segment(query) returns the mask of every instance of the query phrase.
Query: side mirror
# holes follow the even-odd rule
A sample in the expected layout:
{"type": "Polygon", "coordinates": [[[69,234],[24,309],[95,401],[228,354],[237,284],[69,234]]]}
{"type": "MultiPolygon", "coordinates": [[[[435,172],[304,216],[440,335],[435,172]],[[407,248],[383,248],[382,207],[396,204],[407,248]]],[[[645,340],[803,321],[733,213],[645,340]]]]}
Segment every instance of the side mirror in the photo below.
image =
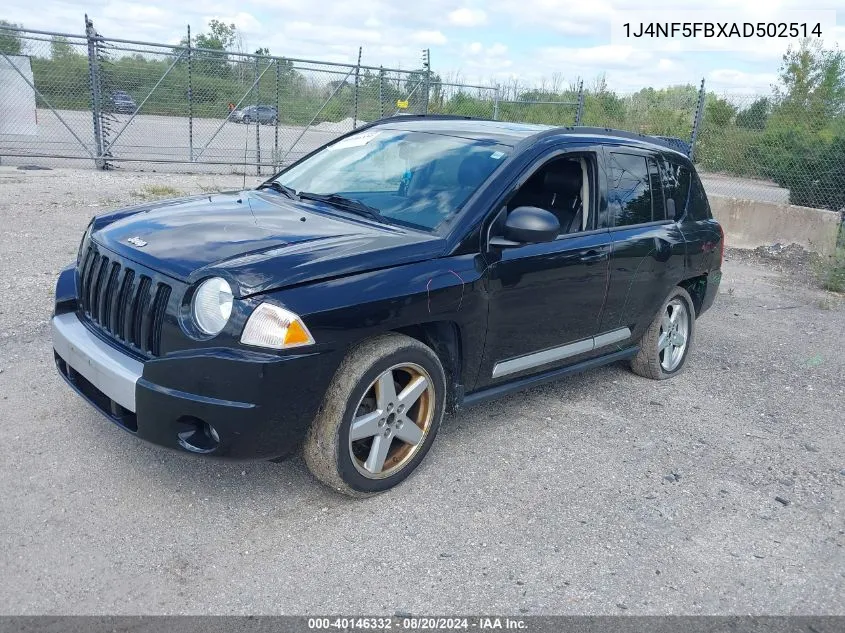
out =
{"type": "Polygon", "coordinates": [[[515,209],[508,214],[504,224],[502,237],[493,237],[490,241],[491,245],[503,247],[519,246],[525,244],[551,242],[560,234],[560,224],[558,218],[549,211],[536,207],[524,206],[515,209]]]}

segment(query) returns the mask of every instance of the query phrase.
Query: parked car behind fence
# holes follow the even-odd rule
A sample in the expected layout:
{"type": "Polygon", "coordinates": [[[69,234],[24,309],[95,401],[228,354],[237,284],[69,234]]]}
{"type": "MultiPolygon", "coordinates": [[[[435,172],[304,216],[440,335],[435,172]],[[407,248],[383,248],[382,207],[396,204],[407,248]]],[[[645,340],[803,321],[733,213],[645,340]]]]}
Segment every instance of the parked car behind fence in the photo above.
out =
{"type": "Polygon", "coordinates": [[[272,106],[262,105],[253,105],[238,110],[234,110],[230,113],[229,118],[236,122],[248,124],[255,122],[264,124],[275,125],[278,120],[278,112],[276,108],[272,106]]]}

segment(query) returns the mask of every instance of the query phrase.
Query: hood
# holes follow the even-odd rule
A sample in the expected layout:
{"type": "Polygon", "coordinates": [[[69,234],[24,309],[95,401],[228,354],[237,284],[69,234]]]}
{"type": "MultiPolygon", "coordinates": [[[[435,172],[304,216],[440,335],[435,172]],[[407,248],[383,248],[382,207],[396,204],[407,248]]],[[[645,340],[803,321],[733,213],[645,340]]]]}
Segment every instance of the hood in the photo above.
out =
{"type": "Polygon", "coordinates": [[[213,194],[158,202],[96,217],[91,238],[101,246],[132,261],[187,283],[209,276],[220,275],[230,281],[237,296],[241,297],[295,284],[428,259],[441,255],[446,241],[437,236],[355,217],[334,209],[290,200],[274,192],[244,191],[213,194]]]}

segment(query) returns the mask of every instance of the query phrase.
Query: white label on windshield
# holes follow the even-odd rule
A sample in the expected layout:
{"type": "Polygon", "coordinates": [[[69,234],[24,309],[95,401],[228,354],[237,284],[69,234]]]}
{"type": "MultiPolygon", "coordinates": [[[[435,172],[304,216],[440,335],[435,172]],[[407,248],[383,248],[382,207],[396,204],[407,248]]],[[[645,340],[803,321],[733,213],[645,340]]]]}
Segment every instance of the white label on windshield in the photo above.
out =
{"type": "Polygon", "coordinates": [[[363,146],[381,134],[378,132],[374,131],[372,132],[364,132],[348,137],[337,142],[327,148],[329,150],[341,149],[346,148],[363,146]]]}
{"type": "Polygon", "coordinates": [[[496,160],[503,158],[506,154],[500,151],[497,151],[492,154],[491,154],[490,158],[496,160]]]}

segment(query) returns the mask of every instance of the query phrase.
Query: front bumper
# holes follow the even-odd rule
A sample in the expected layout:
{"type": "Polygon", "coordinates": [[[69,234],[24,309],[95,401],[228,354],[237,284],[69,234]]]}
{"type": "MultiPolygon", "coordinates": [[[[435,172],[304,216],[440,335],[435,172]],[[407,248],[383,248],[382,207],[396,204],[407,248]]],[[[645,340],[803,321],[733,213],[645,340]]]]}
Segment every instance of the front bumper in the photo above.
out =
{"type": "Polygon", "coordinates": [[[285,456],[297,450],[320,404],[337,365],[333,354],[278,355],[235,348],[211,348],[172,353],[162,357],[143,361],[131,357],[88,328],[74,311],[53,316],[52,325],[55,360],[60,373],[71,386],[114,423],[144,440],[179,450],[236,459],[270,459],[285,456]]]}

